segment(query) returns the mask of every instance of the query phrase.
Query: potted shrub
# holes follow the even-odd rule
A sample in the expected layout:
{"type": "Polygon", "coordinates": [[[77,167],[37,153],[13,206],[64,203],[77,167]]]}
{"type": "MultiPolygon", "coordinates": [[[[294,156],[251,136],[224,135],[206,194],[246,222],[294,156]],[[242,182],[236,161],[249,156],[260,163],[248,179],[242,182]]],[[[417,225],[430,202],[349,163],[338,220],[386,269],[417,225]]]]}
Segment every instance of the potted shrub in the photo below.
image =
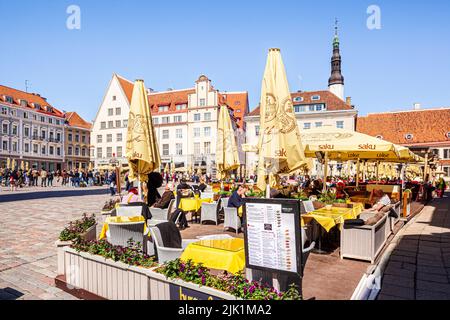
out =
{"type": "Polygon", "coordinates": [[[328,210],[331,210],[333,205],[336,201],[336,193],[330,192],[331,191],[327,191],[323,193],[322,193],[320,197],[319,196],[319,201],[325,204],[325,208],[328,210]]]}

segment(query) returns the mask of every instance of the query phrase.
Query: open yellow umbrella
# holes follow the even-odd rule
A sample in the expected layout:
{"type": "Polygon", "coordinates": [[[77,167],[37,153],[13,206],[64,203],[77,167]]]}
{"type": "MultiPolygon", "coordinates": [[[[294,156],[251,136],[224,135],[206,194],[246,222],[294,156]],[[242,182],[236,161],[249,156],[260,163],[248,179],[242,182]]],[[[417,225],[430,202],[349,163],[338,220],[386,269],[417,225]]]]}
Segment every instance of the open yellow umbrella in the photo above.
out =
{"type": "Polygon", "coordinates": [[[258,168],[258,189],[265,190],[267,185],[273,187],[277,185],[279,174],[294,172],[302,167],[305,162],[305,156],[303,150],[300,133],[298,127],[284,66],[281,56],[280,49],[270,49],[269,51],[262,84],[260,104],[260,134],[258,146],[259,155],[258,168]]]}
{"type": "Polygon", "coordinates": [[[220,108],[218,123],[217,141],[216,148],[216,163],[218,172],[221,179],[225,179],[229,171],[237,169],[240,165],[237,146],[236,139],[229,112],[228,107],[223,104],[220,108]]]}
{"type": "MultiPolygon", "coordinates": [[[[130,107],[128,125],[127,137],[126,154],[130,168],[129,179],[132,181],[137,180],[145,183],[148,179],[148,174],[160,168],[160,155],[149,107],[147,92],[143,80],[137,80],[134,85],[132,98],[130,107]]],[[[140,183],[139,190],[141,194],[140,183]]]]}

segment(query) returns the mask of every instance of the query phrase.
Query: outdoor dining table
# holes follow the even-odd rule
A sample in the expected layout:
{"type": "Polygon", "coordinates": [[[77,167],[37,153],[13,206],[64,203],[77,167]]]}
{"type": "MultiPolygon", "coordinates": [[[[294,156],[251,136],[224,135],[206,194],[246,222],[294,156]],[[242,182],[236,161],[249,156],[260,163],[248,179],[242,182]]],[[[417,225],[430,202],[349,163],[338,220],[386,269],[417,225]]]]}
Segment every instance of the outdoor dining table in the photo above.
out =
{"type": "Polygon", "coordinates": [[[230,239],[212,240],[203,240],[189,244],[184,251],[180,259],[183,261],[191,260],[195,263],[201,263],[208,268],[227,271],[234,274],[245,269],[245,247],[243,239],[235,238],[230,239]]]}
{"type": "Polygon", "coordinates": [[[352,219],[356,219],[363,210],[363,205],[359,203],[354,204],[352,208],[334,207],[330,210],[323,208],[316,210],[306,214],[302,215],[302,224],[305,224],[313,219],[317,222],[328,232],[337,225],[342,225],[345,220],[352,219]]]}
{"type": "Polygon", "coordinates": [[[144,218],[141,214],[140,216],[120,216],[108,217],[106,218],[101,231],[99,238],[101,240],[108,236],[109,232],[109,228],[108,224],[111,223],[121,223],[140,222],[144,222],[144,235],[148,233],[148,229],[146,223],[145,216],[144,218]]]}
{"type": "Polygon", "coordinates": [[[196,197],[192,198],[184,198],[180,199],[179,209],[185,212],[192,212],[190,211],[197,212],[201,207],[202,203],[211,203],[213,199],[209,198],[203,199],[196,197]]]}

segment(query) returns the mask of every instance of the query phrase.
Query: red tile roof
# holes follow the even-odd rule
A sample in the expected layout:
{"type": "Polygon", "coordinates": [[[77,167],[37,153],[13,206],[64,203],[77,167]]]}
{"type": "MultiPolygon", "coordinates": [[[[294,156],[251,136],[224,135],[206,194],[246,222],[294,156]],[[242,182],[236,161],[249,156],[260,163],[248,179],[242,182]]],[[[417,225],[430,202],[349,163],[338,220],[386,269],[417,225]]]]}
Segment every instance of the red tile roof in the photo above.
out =
{"type": "Polygon", "coordinates": [[[92,128],[92,123],[85,121],[78,113],[74,112],[67,112],[66,115],[66,120],[69,126],[77,127],[82,128],[89,130],[92,128]]]}
{"type": "MultiPolygon", "coordinates": [[[[353,110],[352,106],[343,101],[330,91],[324,90],[322,91],[317,91],[299,92],[291,93],[291,98],[292,96],[294,106],[295,105],[323,104],[326,104],[327,111],[353,110]],[[303,99],[300,103],[293,100],[301,96],[303,99]],[[320,96],[320,100],[314,100],[310,99],[314,96],[320,96]]],[[[260,107],[258,106],[247,115],[251,116],[259,116],[260,112],[260,107]]]]}
{"type": "Polygon", "coordinates": [[[116,75],[121,86],[127,98],[129,103],[131,103],[132,96],[134,85],[134,83],[116,74],[116,75]]]}
{"type": "Polygon", "coordinates": [[[8,87],[0,85],[0,100],[3,102],[8,104],[6,97],[9,96],[13,98],[13,104],[14,106],[33,110],[40,113],[54,116],[63,118],[64,116],[63,112],[55,108],[46,101],[46,99],[37,94],[29,93],[8,87]],[[27,106],[23,107],[20,102],[22,100],[27,101],[27,106]],[[34,104],[38,104],[42,107],[39,110],[35,110],[34,104]]]}
{"type": "Polygon", "coordinates": [[[239,127],[243,128],[244,122],[244,118],[248,113],[249,109],[248,96],[248,92],[232,92],[230,93],[224,92],[219,93],[219,101],[221,104],[225,104],[229,107],[234,110],[234,115],[237,120],[239,127]]]}
{"type": "MultiPolygon", "coordinates": [[[[159,113],[158,106],[169,106],[169,111],[166,113],[180,112],[184,112],[176,109],[176,104],[188,104],[188,95],[195,93],[195,89],[191,88],[193,89],[177,90],[162,92],[156,92],[148,94],[149,103],[152,113],[159,113]]],[[[185,111],[187,112],[187,108],[185,111]]]]}
{"type": "Polygon", "coordinates": [[[450,131],[450,108],[443,108],[439,109],[431,109],[415,110],[399,112],[376,113],[357,118],[356,131],[373,136],[380,136],[385,140],[398,144],[408,145],[429,144],[429,145],[450,143],[450,139],[446,136],[450,131]],[[412,134],[413,136],[411,140],[406,139],[406,134],[412,134]]]}

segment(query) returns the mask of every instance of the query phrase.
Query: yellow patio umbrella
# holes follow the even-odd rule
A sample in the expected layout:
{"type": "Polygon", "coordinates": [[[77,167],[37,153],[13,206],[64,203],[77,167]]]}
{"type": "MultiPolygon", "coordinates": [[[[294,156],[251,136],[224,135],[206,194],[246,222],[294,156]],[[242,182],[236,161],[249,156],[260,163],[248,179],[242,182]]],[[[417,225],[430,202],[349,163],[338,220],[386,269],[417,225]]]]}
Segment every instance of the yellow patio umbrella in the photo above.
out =
{"type": "Polygon", "coordinates": [[[172,174],[175,173],[176,168],[175,167],[175,163],[173,162],[171,162],[171,172],[172,174]]]}
{"type": "Polygon", "coordinates": [[[223,104],[220,108],[218,123],[217,141],[216,148],[216,163],[219,176],[221,180],[227,178],[228,172],[237,169],[240,165],[237,146],[236,139],[229,112],[228,107],[223,104]]]}
{"type": "Polygon", "coordinates": [[[301,138],[295,114],[293,108],[293,104],[290,92],[283,62],[281,56],[280,49],[274,48],[269,49],[262,85],[260,103],[260,134],[258,146],[259,157],[257,174],[258,176],[258,189],[265,190],[266,186],[275,187],[278,183],[278,175],[293,172],[301,168],[305,161],[301,138]]]}
{"type": "Polygon", "coordinates": [[[26,171],[29,171],[29,163],[27,160],[26,165],[26,171]]]}
{"type": "Polygon", "coordinates": [[[93,170],[93,166],[92,162],[89,162],[88,170],[91,171],[93,170]]]}
{"type": "MultiPolygon", "coordinates": [[[[126,155],[130,169],[129,178],[132,182],[137,179],[140,182],[146,182],[148,179],[148,174],[160,168],[160,155],[149,107],[147,92],[143,80],[137,80],[134,85],[132,98],[130,107],[127,134],[126,155]]],[[[139,182],[139,194],[141,194],[141,188],[139,182]]]]}
{"type": "Polygon", "coordinates": [[[197,175],[201,176],[203,173],[201,169],[199,167],[197,170],[197,175]]]}
{"type": "Polygon", "coordinates": [[[82,164],[83,163],[79,162],[78,171],[82,171],[82,164]]]}
{"type": "Polygon", "coordinates": [[[169,163],[166,163],[166,165],[164,171],[165,173],[169,173],[170,170],[169,163]]]}
{"type": "Polygon", "coordinates": [[[16,166],[16,160],[14,159],[12,159],[11,168],[13,170],[15,170],[16,166]]]}
{"type": "Polygon", "coordinates": [[[21,160],[20,168],[23,172],[25,169],[25,165],[23,160],[21,160]]]}
{"type": "Polygon", "coordinates": [[[9,169],[11,168],[11,159],[8,157],[6,161],[6,168],[9,169]]]}

